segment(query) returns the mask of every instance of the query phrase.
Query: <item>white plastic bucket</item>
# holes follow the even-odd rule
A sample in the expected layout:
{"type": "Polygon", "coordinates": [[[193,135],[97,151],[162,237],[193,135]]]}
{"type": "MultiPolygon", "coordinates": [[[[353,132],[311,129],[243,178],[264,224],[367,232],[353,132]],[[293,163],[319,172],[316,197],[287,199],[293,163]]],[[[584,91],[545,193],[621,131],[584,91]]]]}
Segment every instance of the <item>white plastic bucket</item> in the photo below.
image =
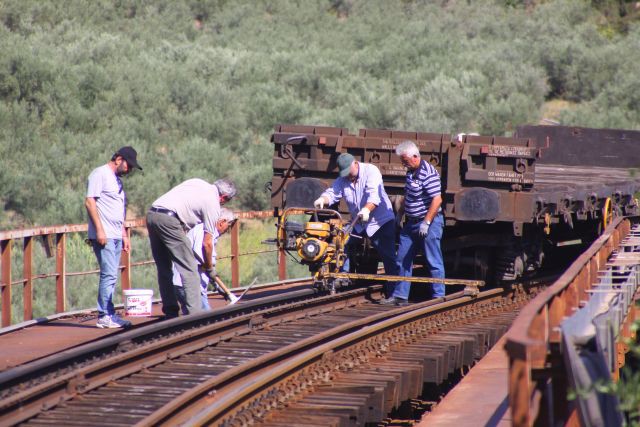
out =
{"type": "Polygon", "coordinates": [[[151,316],[153,292],[153,290],[147,289],[132,289],[128,290],[124,290],[124,301],[125,315],[133,317],[146,317],[151,316]]]}

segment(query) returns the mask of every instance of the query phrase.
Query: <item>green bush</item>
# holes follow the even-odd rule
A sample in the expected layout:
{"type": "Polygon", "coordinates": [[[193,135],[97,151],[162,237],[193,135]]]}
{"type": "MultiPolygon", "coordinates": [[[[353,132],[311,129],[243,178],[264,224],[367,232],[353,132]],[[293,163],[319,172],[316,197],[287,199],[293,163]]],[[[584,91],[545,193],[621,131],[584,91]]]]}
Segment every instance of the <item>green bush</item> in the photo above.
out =
{"type": "Polygon", "coordinates": [[[640,128],[637,74],[639,61],[637,16],[627,2],[566,0],[449,2],[364,0],[254,1],[193,0],[144,2],[139,0],[106,1],[7,0],[0,5],[0,139],[0,200],[4,205],[0,227],[87,221],[82,204],[88,174],[122,145],[134,145],[146,170],[126,180],[131,215],[142,215],[153,200],[184,179],[198,176],[211,181],[225,175],[237,180],[241,192],[233,207],[240,209],[268,208],[271,153],[269,134],[276,123],[304,123],[347,127],[354,131],[361,127],[401,128],[434,132],[508,134],[518,125],[538,121],[545,101],[562,97],[576,106],[559,117],[564,124],[640,128]]]}
{"type": "MultiPolygon", "coordinates": [[[[300,123],[357,128],[374,127],[457,133],[509,134],[519,125],[538,121],[546,100],[571,100],[572,109],[560,113],[559,121],[568,125],[640,129],[640,48],[640,28],[633,2],[622,0],[491,0],[436,2],[424,0],[246,0],[70,1],[41,0],[7,0],[0,3],[0,191],[0,229],[87,221],[83,205],[87,177],[94,168],[106,163],[118,147],[133,145],[145,170],[125,178],[129,217],[141,217],[155,199],[186,178],[199,177],[212,181],[220,177],[232,177],[241,191],[231,207],[240,210],[269,208],[272,145],[268,137],[276,123],[300,123]]],[[[97,279],[79,276],[70,280],[69,306],[75,308],[94,306],[97,279]]],[[[275,254],[264,254],[242,264],[242,282],[276,278],[275,254]]],[[[78,239],[70,241],[69,269],[84,270],[94,257],[78,239]]],[[[44,305],[36,309],[38,315],[52,313],[53,279],[42,279],[35,290],[44,305]]],[[[242,226],[253,249],[262,238],[273,237],[272,225],[242,226]]],[[[154,287],[154,267],[142,267],[133,271],[135,286],[154,287]]],[[[134,255],[150,259],[147,240],[142,233],[134,239],[134,255]]],[[[52,272],[51,260],[39,254],[35,264],[52,272]]],[[[294,275],[306,275],[306,269],[296,266],[294,275]]]]}

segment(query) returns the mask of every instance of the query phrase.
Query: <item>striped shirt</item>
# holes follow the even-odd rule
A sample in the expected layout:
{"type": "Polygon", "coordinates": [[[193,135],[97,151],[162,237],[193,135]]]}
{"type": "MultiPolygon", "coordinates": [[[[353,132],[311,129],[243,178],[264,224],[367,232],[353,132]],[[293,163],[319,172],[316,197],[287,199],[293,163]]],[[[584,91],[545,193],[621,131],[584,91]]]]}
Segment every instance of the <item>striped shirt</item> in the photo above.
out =
{"type": "Polygon", "coordinates": [[[419,168],[414,171],[408,171],[406,176],[405,191],[405,199],[404,204],[406,217],[415,218],[424,218],[432,202],[433,198],[441,194],[441,183],[440,176],[436,169],[429,163],[422,159],[419,168]]]}

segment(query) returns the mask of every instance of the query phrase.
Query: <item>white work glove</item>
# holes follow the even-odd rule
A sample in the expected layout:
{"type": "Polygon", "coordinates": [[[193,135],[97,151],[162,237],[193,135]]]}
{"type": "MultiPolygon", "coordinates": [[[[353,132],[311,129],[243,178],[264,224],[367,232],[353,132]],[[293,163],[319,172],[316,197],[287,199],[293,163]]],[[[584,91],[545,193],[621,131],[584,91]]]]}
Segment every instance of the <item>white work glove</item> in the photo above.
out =
{"type": "Polygon", "coordinates": [[[358,216],[360,216],[362,221],[364,222],[368,222],[370,214],[371,211],[368,208],[364,207],[358,212],[358,216]]]}
{"type": "Polygon", "coordinates": [[[314,207],[319,209],[323,209],[326,202],[326,200],[323,196],[320,197],[314,201],[314,207]]]}
{"type": "Polygon", "coordinates": [[[420,237],[425,237],[428,233],[429,228],[430,224],[425,221],[423,221],[420,225],[419,229],[419,233],[420,237]]]}

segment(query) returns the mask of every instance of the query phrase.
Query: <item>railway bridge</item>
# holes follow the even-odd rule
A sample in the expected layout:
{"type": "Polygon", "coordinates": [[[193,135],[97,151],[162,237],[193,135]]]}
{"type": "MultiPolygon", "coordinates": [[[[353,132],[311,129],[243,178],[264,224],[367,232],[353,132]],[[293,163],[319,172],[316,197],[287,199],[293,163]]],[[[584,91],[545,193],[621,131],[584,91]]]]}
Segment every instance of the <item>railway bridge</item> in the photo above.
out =
{"type": "MultiPolygon", "coordinates": [[[[276,249],[242,250],[241,223],[272,215],[271,211],[240,213],[240,223],[232,232],[228,260],[232,289],[245,290],[252,283],[241,283],[242,264],[259,255],[279,260],[277,281],[254,285],[239,304],[227,307],[221,297],[210,294],[213,311],[160,322],[160,301],[154,301],[152,317],[132,318],[134,326],[127,331],[95,329],[95,310],[69,310],[69,287],[72,280],[87,282],[96,271],[69,271],[68,249],[86,226],[76,225],[0,232],[3,327],[0,331],[0,425],[263,425],[267,426],[420,425],[587,425],[590,419],[613,425],[620,420],[614,396],[602,397],[589,386],[602,378],[618,379],[637,314],[635,305],[640,277],[640,230],[631,219],[614,218],[598,239],[561,272],[518,280],[473,294],[454,289],[444,298],[416,302],[406,307],[389,307],[376,304],[382,293],[380,284],[348,287],[334,293],[318,293],[307,278],[287,280],[286,255],[276,249]],[[37,287],[47,282],[54,290],[51,306],[58,313],[34,319],[33,308],[42,294],[37,287]],[[22,320],[12,323],[11,299],[21,308],[22,320]],[[577,400],[567,400],[568,389],[585,390],[577,400]],[[54,271],[41,273],[47,265],[54,271]]],[[[122,257],[122,288],[135,288],[149,273],[152,261],[141,259],[135,251],[122,257]]],[[[142,238],[143,219],[126,223],[133,239],[142,238]]]]}
{"type": "MultiPolygon", "coordinates": [[[[560,127],[521,126],[514,137],[440,134],[365,128],[352,135],[348,129],[305,125],[277,125],[271,137],[273,148],[272,211],[240,212],[219,270],[232,289],[247,293],[238,304],[227,306],[217,294],[209,294],[213,310],[161,321],[159,300],[153,303],[151,316],[131,318],[133,326],[125,331],[96,329],[96,312],[78,305],[81,292],[94,294],[88,260],[93,258],[82,239],[87,225],[69,225],[0,232],[0,426],[103,425],[331,426],[480,425],[623,425],[619,396],[602,392],[602,386],[619,380],[634,333],[640,277],[639,178],[629,172],[638,162],[640,132],[560,127]],[[336,156],[347,151],[358,161],[376,164],[383,176],[385,188],[396,204],[402,203],[404,171],[393,151],[406,139],[416,142],[423,159],[431,163],[441,174],[446,224],[443,240],[449,288],[445,297],[425,300],[419,291],[428,278],[417,278],[407,307],[378,304],[384,293],[377,255],[364,242],[353,259],[357,270],[348,274],[341,271],[349,225],[344,204],[314,211],[313,202],[336,175],[336,156]],[[254,247],[243,236],[251,221],[276,221],[275,248],[254,247]],[[271,271],[270,283],[255,284],[246,272],[254,268],[271,271]],[[300,278],[290,257],[307,266],[313,276],[300,278]],[[304,222],[289,221],[289,214],[301,216],[304,222]]],[[[126,221],[133,248],[121,258],[121,289],[153,288],[155,271],[146,240],[144,219],[126,221]]]]}

